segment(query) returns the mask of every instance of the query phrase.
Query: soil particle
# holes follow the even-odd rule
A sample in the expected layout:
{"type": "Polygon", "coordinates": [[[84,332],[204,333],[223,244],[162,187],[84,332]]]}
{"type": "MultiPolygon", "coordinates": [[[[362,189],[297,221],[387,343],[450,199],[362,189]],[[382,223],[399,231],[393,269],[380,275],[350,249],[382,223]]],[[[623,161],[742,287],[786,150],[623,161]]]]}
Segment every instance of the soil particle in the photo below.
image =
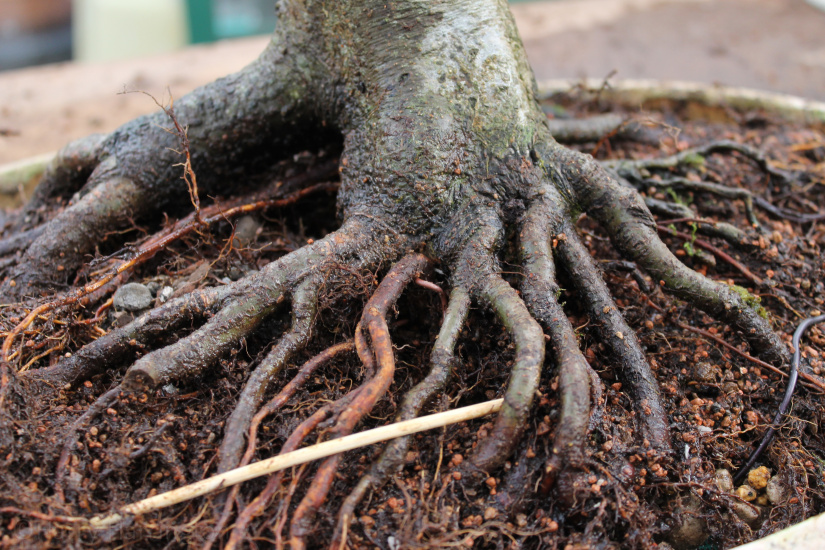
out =
{"type": "Polygon", "coordinates": [[[750,502],[756,499],[757,494],[754,488],[748,485],[743,485],[736,489],[736,495],[741,499],[745,501],[750,502]]]}
{"type": "Polygon", "coordinates": [[[721,370],[718,366],[705,362],[698,362],[694,368],[694,376],[696,380],[700,382],[712,383],[722,376],[721,370]]]}
{"type": "Polygon", "coordinates": [[[752,504],[740,502],[736,502],[732,504],[731,508],[739,518],[753,528],[758,525],[761,515],[761,508],[752,504]]]}
{"type": "Polygon", "coordinates": [[[752,470],[748,474],[748,484],[755,489],[759,490],[765,488],[771,478],[770,470],[766,466],[761,466],[752,470]]]}
{"type": "Polygon", "coordinates": [[[170,299],[174,293],[174,288],[170,286],[164,286],[158,291],[157,298],[158,305],[159,305],[164,303],[170,299]]]}

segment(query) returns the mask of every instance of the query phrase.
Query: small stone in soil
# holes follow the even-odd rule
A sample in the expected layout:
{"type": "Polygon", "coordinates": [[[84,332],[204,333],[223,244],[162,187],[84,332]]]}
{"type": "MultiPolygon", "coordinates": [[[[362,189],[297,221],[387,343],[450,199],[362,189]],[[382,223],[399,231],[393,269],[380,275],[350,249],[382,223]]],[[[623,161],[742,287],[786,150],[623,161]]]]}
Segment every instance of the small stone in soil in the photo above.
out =
{"type": "Polygon", "coordinates": [[[238,247],[247,247],[255,241],[259,229],[261,225],[255,217],[250,215],[246,215],[237,220],[235,227],[233,246],[238,247]]]}
{"type": "Polygon", "coordinates": [[[174,293],[174,288],[170,286],[163,286],[158,293],[158,300],[160,304],[164,303],[170,299],[174,293]]]}
{"type": "Polygon", "coordinates": [[[707,524],[698,512],[700,511],[702,506],[701,501],[696,497],[690,494],[685,501],[685,507],[677,514],[682,522],[668,535],[668,542],[677,550],[685,550],[694,548],[704,542],[709,535],[707,524]]]}
{"type": "Polygon", "coordinates": [[[757,495],[755,489],[748,485],[743,485],[736,489],[736,495],[741,499],[747,502],[755,500],[757,495]]]}
{"type": "Polygon", "coordinates": [[[773,477],[768,482],[765,490],[769,501],[774,505],[782,504],[787,500],[790,492],[788,486],[778,477],[773,477]]]}
{"type": "Polygon", "coordinates": [[[757,526],[761,513],[760,508],[757,506],[740,502],[733,502],[731,508],[739,518],[753,528],[757,526]]]}
{"type": "Polygon", "coordinates": [[[115,309],[133,312],[145,309],[151,306],[153,299],[151,292],[146,286],[139,283],[129,283],[119,288],[115,293],[113,299],[113,304],[115,309]]]}
{"type": "Polygon", "coordinates": [[[725,469],[718,469],[715,473],[715,484],[719,490],[728,493],[733,492],[734,488],[733,478],[729,471],[725,469]]]}

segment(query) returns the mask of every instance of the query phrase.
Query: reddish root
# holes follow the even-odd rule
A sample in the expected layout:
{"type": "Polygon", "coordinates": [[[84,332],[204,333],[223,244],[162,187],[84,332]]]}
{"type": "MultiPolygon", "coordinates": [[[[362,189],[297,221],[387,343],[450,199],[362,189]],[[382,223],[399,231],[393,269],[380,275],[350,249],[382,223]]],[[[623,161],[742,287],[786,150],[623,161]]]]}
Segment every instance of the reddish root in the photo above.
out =
{"type": "MultiPolygon", "coordinates": [[[[377,368],[373,377],[360,386],[358,394],[349,407],[341,413],[330,434],[333,439],[349,434],[363,417],[371,411],[375,404],[389,389],[395,370],[394,354],[386,319],[387,311],[396,301],[405,287],[430,265],[431,261],[421,254],[413,253],[402,258],[389,272],[366,305],[360,325],[368,330],[377,368]]],[[[337,455],[327,459],[319,468],[311,485],[295,511],[290,524],[290,543],[293,550],[300,550],[306,547],[305,538],[311,532],[315,516],[327,495],[341,457],[337,455]]],[[[363,347],[363,339],[355,339],[360,358],[369,353],[363,347]]]]}
{"type": "MultiPolygon", "coordinates": [[[[431,369],[427,376],[405,395],[395,421],[399,422],[417,417],[423,408],[435,395],[443,390],[451,374],[454,357],[455,345],[468,313],[470,304],[469,294],[459,286],[451,292],[443,323],[430,358],[431,369]]],[[[338,522],[331,548],[339,548],[346,544],[346,531],[350,522],[354,516],[355,507],[359,504],[368,490],[382,485],[402,463],[408,449],[410,441],[410,437],[401,437],[388,444],[381,456],[372,466],[369,473],[363,477],[355,488],[345,500],[339,512],[338,522]]]]}
{"type": "MultiPolygon", "coordinates": [[[[285,443],[279,454],[284,454],[296,450],[307,436],[324,421],[340,416],[341,411],[349,407],[358,396],[363,388],[359,387],[342,398],[319,409],[297,427],[292,433],[285,443]]],[[[283,479],[284,472],[280,471],[269,478],[265,488],[239,515],[229,539],[224,549],[232,550],[242,541],[249,523],[263,511],[279,488],[283,479]]]]}
{"type": "MultiPolygon", "coordinates": [[[[318,368],[324,365],[340,354],[351,351],[354,347],[353,342],[345,342],[331,346],[304,364],[290,382],[255,414],[250,425],[247,447],[238,467],[249,464],[254,454],[257,444],[257,434],[260,423],[268,416],[274,413],[283,406],[318,368]]],[[[232,489],[224,507],[222,514],[202,550],[208,550],[217,539],[224,528],[231,514],[240,486],[236,485],[232,489]]],[[[241,533],[245,531],[245,526],[255,515],[251,512],[246,515],[249,519],[242,525],[236,522],[236,527],[241,533]]]]}
{"type": "Polygon", "coordinates": [[[240,464],[245,465],[249,463],[256,448],[257,432],[260,423],[268,416],[273,414],[283,406],[317,369],[324,365],[340,354],[352,351],[354,347],[353,342],[349,341],[331,346],[305,363],[293,379],[254,416],[250,425],[247,448],[240,464]]]}

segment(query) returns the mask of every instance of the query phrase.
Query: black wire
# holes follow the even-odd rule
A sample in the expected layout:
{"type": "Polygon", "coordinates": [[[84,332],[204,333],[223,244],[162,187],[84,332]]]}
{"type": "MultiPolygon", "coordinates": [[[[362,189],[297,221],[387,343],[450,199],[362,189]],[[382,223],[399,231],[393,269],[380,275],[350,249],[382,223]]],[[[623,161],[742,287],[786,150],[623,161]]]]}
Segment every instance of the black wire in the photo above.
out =
{"type": "Polygon", "coordinates": [[[733,479],[735,483],[740,482],[770,443],[774,434],[789,406],[796,386],[801,358],[800,341],[803,334],[813,325],[825,321],[825,315],[820,315],[815,317],[807,318],[800,323],[794,333],[792,343],[794,351],[787,387],[782,401],[771,425],[766,432],[759,445],[751,454],[746,463],[736,474],[733,479]]]}

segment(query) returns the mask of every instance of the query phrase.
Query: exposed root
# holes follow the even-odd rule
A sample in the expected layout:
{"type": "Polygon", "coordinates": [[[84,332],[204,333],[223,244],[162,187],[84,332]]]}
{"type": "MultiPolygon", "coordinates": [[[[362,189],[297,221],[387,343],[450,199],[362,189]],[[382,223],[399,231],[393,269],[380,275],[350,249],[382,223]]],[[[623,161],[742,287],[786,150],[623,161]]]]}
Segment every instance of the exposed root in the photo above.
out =
{"type": "MultiPolygon", "coordinates": [[[[692,210],[688,209],[689,215],[686,217],[678,217],[658,222],[658,225],[664,226],[668,226],[679,223],[689,223],[692,231],[693,232],[722,239],[739,249],[747,250],[753,248],[753,241],[748,239],[747,234],[734,226],[723,222],[716,222],[700,218],[694,216],[692,210]]],[[[689,242],[693,241],[692,235],[689,242]]],[[[646,199],[645,204],[649,206],[646,199]]]]}
{"type": "Polygon", "coordinates": [[[284,299],[284,287],[280,285],[265,286],[256,284],[255,290],[249,288],[249,294],[242,299],[227,300],[223,307],[203,326],[190,335],[170,345],[152,352],[142,357],[128,369],[124,377],[123,384],[124,388],[130,391],[145,391],[182,378],[194,378],[237,344],[239,340],[252,332],[284,299]]]}
{"type": "Polygon", "coordinates": [[[26,217],[34,217],[38,215],[38,210],[50,200],[57,196],[65,196],[78,190],[84,185],[99,161],[104,141],[108,136],[104,134],[92,134],[71,142],[57,153],[55,157],[47,165],[31,199],[27,204],[20,222],[28,223],[36,220],[25,221],[26,217]]]}
{"type": "Polygon", "coordinates": [[[265,418],[280,409],[306,381],[311,374],[340,354],[354,350],[354,342],[344,342],[331,346],[305,363],[291,380],[285,385],[283,389],[260,409],[253,418],[250,424],[247,448],[241,461],[241,465],[249,464],[256,447],[257,431],[260,424],[265,418]]]}
{"type": "Polygon", "coordinates": [[[85,517],[69,516],[48,514],[40,512],[25,510],[11,506],[0,507],[0,514],[6,514],[16,516],[29,517],[51,523],[66,524],[85,525],[88,521],[85,517]]]}
{"type": "Polygon", "coordinates": [[[694,246],[705,250],[712,253],[717,257],[737,269],[743,275],[757,285],[761,285],[763,281],[761,278],[754,274],[744,265],[717,247],[701,239],[695,239],[692,235],[665,227],[661,224],[657,224],[657,229],[660,233],[673,235],[682,239],[694,246]]]}
{"type": "Polygon", "coordinates": [[[761,151],[748,145],[726,140],[720,140],[698,147],[685,150],[669,157],[639,160],[608,161],[602,165],[636,186],[646,188],[651,186],[661,189],[678,189],[711,193],[721,197],[743,200],[748,221],[753,227],[758,228],[759,224],[754,211],[754,204],[777,217],[800,223],[817,221],[825,218],[825,211],[814,214],[799,212],[775,206],[767,200],[754,194],[748,189],[736,188],[705,181],[696,181],[682,177],[673,177],[662,179],[655,179],[648,177],[651,170],[664,170],[693,165],[703,161],[704,157],[717,152],[736,152],[756,163],[761,170],[778,181],[787,184],[792,180],[792,175],[773,166],[761,151]]]}
{"type": "MultiPolygon", "coordinates": [[[[753,230],[702,219],[689,207],[639,195],[640,188],[679,189],[744,202],[744,214],[752,225],[765,214],[815,222],[823,216],[778,208],[747,190],[694,179],[690,171],[715,152],[732,151],[756,162],[775,184],[796,192],[797,181],[750,147],[722,141],[662,159],[601,163],[560,147],[549,134],[571,141],[603,139],[632,128],[618,116],[548,125],[529,83],[532,77],[503,2],[366,2],[283,2],[276,39],[250,68],[176,102],[176,110],[140,119],[107,136],[74,143],[55,159],[33,203],[0,245],[2,286],[14,300],[63,285],[72,289],[62,296],[9,305],[0,364],[0,459],[8,465],[0,480],[14,491],[0,513],[41,508],[13,521],[64,521],[46,508],[53,505],[101,510],[125,499],[123,486],[137,494],[163,491],[88,522],[89,531],[58,541],[75,546],[92,542],[92,531],[211,493],[212,501],[109,535],[125,546],[142,535],[175,545],[182,530],[232,550],[272,534],[275,546],[367,546],[399,520],[398,546],[472,544],[525,547],[583,545],[649,546],[662,538],[670,488],[702,486],[720,462],[738,462],[765,409],[773,394],[765,366],[779,373],[788,353],[748,290],[713,281],[692,271],[671,253],[649,210],[665,213],[671,224],[691,223],[693,231],[671,233],[731,264],[756,285],[768,284],[723,251],[694,236],[712,234],[744,249],[755,247],[753,230]],[[400,400],[397,421],[416,418],[441,394],[452,400],[496,393],[484,380],[508,375],[502,398],[479,404],[498,416],[476,431],[461,425],[445,431],[440,446],[420,445],[422,461],[438,452],[436,471],[398,477],[395,496],[362,511],[364,498],[398,472],[411,448],[414,422],[362,438],[343,439],[381,407],[399,373],[389,326],[393,306],[411,283],[439,292],[444,319],[430,357],[430,371],[400,400]],[[612,264],[634,275],[646,295],[659,286],[739,329],[762,358],[759,369],[735,369],[738,356],[653,325],[680,307],[660,308],[639,333],[661,361],[655,378],[638,337],[625,320],[599,268],[575,228],[581,211],[598,222],[622,258],[612,264]],[[196,290],[106,334],[104,294],[176,240],[203,244],[163,263],[152,283],[177,285],[185,270],[162,274],[169,266],[226,266],[226,286],[196,290]],[[281,240],[310,243],[239,280],[237,274],[268,262],[276,245],[235,250],[231,238],[219,253],[204,229],[237,215],[292,203],[311,192],[337,190],[337,211],[344,225],[332,234],[331,200],[315,212],[283,213],[281,240]],[[61,422],[52,405],[41,418],[12,419],[29,404],[23,396],[3,411],[16,370],[38,397],[60,387],[59,405],[75,409],[122,367],[122,384],[99,397],[79,418],[61,422]],[[321,507],[333,496],[333,484],[365,473],[343,453],[395,437],[343,501],[334,532],[320,532],[321,507]],[[167,207],[179,220],[135,245],[81,267],[97,243],[167,207]],[[342,151],[302,175],[218,204],[200,204],[210,194],[225,196],[234,182],[278,170],[299,171],[318,149],[342,151]],[[85,427],[123,392],[147,392],[133,401],[144,404],[158,387],[181,379],[191,386],[145,405],[141,422],[114,414],[85,427]],[[293,455],[254,463],[262,421],[277,410],[283,417],[272,443],[281,441],[282,428],[299,422],[279,451],[293,455]],[[364,367],[359,373],[319,374],[322,364],[354,348],[364,367]],[[310,345],[333,346],[304,364],[267,404],[264,397],[310,345]],[[607,364],[599,373],[589,364],[576,332],[589,325],[607,364]],[[53,479],[32,465],[50,437],[61,453],[53,479]],[[558,280],[569,281],[583,324],[567,318],[558,280]],[[452,288],[449,299],[440,287],[418,278],[437,261],[452,288]],[[671,418],[689,452],[669,460],[671,418]],[[486,307],[481,326],[464,331],[471,302],[486,307]],[[448,387],[458,354],[468,358],[459,388],[448,387]],[[294,411],[283,411],[305,385],[307,394],[294,411]],[[606,400],[601,377],[620,380],[606,400]],[[131,472],[119,470],[119,458],[138,460],[131,472]],[[223,473],[167,491],[214,469],[223,473]],[[534,493],[542,486],[560,498],[551,502],[534,493]],[[188,192],[191,215],[175,210],[188,192]],[[76,486],[87,490],[88,503],[72,497],[76,486]],[[237,485],[270,474],[264,486],[237,485]],[[47,357],[57,365],[26,373],[47,357]],[[91,307],[74,320],[69,305],[91,307]],[[317,235],[303,226],[324,217],[317,235]],[[479,493],[471,485],[485,477],[489,489],[479,493]],[[441,475],[446,453],[451,453],[449,476],[441,475]],[[682,370],[689,356],[708,360],[682,370]],[[534,420],[535,438],[519,441],[534,420]],[[250,376],[237,397],[235,380],[250,376]],[[309,439],[330,440],[302,450],[309,439]],[[491,338],[490,325],[499,325],[500,338],[491,338]],[[239,354],[247,346],[254,368],[239,354]],[[210,534],[203,520],[214,509],[210,534]],[[80,430],[88,450],[77,451],[80,430]],[[457,28],[464,44],[453,48],[457,28]],[[79,350],[76,343],[100,336],[79,350]]],[[[783,262],[786,250],[802,262],[792,281],[777,273],[799,311],[823,305],[801,290],[819,292],[821,265],[812,262],[823,228],[817,224],[804,239],[789,239],[766,255],[783,262]]],[[[417,362],[437,311],[410,304],[428,322],[410,323],[393,335],[411,342],[398,357],[417,362]]],[[[799,423],[818,421],[816,403],[798,398],[799,423]]],[[[53,534],[31,526],[31,540],[51,545],[53,534]]],[[[806,350],[812,373],[821,368],[821,354],[806,350]]],[[[805,512],[806,503],[776,507],[776,513],[805,512]]],[[[249,219],[252,235],[269,236],[272,231],[249,219]]],[[[777,223],[775,245],[793,228],[777,223]]],[[[609,246],[594,234],[597,253],[609,246]]],[[[818,137],[810,159],[822,157],[818,137]]],[[[819,445],[818,433],[798,436],[819,445]]]]}
{"type": "Polygon", "coordinates": [[[593,159],[577,153],[559,148],[556,152],[556,161],[565,167],[565,171],[585,211],[603,225],[617,249],[652,275],[664,289],[683,299],[688,300],[707,312],[739,328],[755,348],[763,352],[769,361],[786,362],[789,358],[787,349],[755,308],[747,304],[742,294],[730,286],[712,281],[683,265],[657,237],[654,221],[636,192],[620,185],[593,159]]]}
{"type": "MultiPolygon", "coordinates": [[[[132,254],[130,258],[109,269],[94,281],[79,288],[69,295],[50,301],[35,308],[5,337],[2,350],[5,360],[9,360],[9,352],[15,338],[32,324],[35,319],[57,308],[84,302],[93,294],[117,278],[129,273],[150,259],[173,242],[196,230],[201,230],[214,222],[226,220],[241,214],[273,207],[282,207],[293,203],[307,195],[322,190],[334,190],[338,187],[337,183],[313,185],[282,198],[276,199],[267,197],[274,189],[257,193],[254,197],[237,200],[229,204],[216,204],[194,213],[143,242],[132,254]]],[[[331,164],[325,164],[313,176],[327,175],[331,174],[331,164]]],[[[294,179],[305,180],[306,176],[294,179]]]]}
{"type": "Polygon", "coordinates": [[[493,214],[488,220],[489,224],[482,224],[466,245],[458,258],[454,276],[458,285],[465,285],[476,299],[490,305],[515,342],[515,358],[504,396],[504,405],[487,437],[479,443],[470,459],[461,466],[469,478],[479,478],[501,465],[512,452],[525,427],[539,381],[541,368],[544,360],[544,337],[540,326],[532,316],[516,291],[500,276],[495,254],[501,229],[500,223],[493,214]]]}
{"type": "MultiPolygon", "coordinates": [[[[548,241],[558,225],[558,218],[548,204],[539,202],[531,207],[524,217],[519,236],[520,252],[525,274],[522,284],[522,291],[530,311],[548,331],[558,374],[561,407],[550,459],[545,470],[544,485],[548,488],[556,481],[560,472],[570,473],[583,467],[586,455],[585,448],[588,437],[588,427],[594,405],[591,401],[591,390],[592,370],[582,354],[572,326],[557,300],[560,290],[555,281],[555,269],[548,241]]],[[[559,487],[564,499],[571,503],[575,498],[572,480],[566,477],[559,487]]]]}
{"type": "Polygon", "coordinates": [[[232,285],[199,290],[168,302],[148,312],[124,327],[113,330],[76,351],[71,357],[63,359],[56,366],[26,371],[26,378],[58,387],[62,387],[68,384],[73,385],[89,378],[133,357],[163,335],[177,329],[194,320],[198,320],[218,308],[232,294],[232,285]]]}
{"type": "MultiPolygon", "coordinates": [[[[454,358],[454,348],[469,311],[470,301],[469,294],[463,289],[458,287],[452,290],[442,326],[434,346],[430,359],[431,368],[427,376],[405,395],[395,419],[396,422],[407,420],[417,417],[425,405],[436,395],[443,390],[451,374],[454,358]]],[[[344,501],[338,513],[338,522],[331,548],[337,548],[346,544],[346,531],[354,515],[355,509],[369,490],[381,486],[402,464],[410,443],[409,437],[402,437],[389,443],[378,460],[374,462],[369,471],[358,483],[344,501]]]]}
{"type": "MultiPolygon", "coordinates": [[[[303,279],[318,269],[324,269],[329,263],[370,245],[372,237],[364,235],[365,228],[358,222],[353,221],[346,224],[339,230],[316,242],[287,255],[269,264],[261,271],[232,285],[233,289],[231,297],[226,300],[221,310],[204,325],[192,334],[167,347],[157,350],[141,358],[127,371],[123,384],[126,389],[138,389],[157,386],[181,377],[193,377],[202,371],[256,327],[285,299],[291,288],[295,288],[303,279]]],[[[374,246],[373,253],[380,256],[383,248],[374,246]]]]}
{"type": "MultiPolygon", "coordinates": [[[[9,268],[8,279],[3,285],[3,291],[8,296],[20,297],[29,294],[34,290],[43,286],[43,276],[68,278],[79,266],[83,258],[74,249],[88,250],[113,228],[127,225],[129,221],[146,213],[150,206],[145,199],[145,191],[131,179],[117,176],[103,181],[95,185],[75,203],[63,210],[57,219],[47,224],[42,232],[26,250],[18,264],[9,268]],[[62,268],[57,272],[53,271],[56,264],[62,268]],[[65,247],[71,247],[68,253],[65,247]]],[[[102,163],[95,172],[106,171],[102,163]]],[[[58,283],[65,282],[54,279],[58,283]]]]}
{"type": "MultiPolygon", "coordinates": [[[[14,233],[9,237],[0,241],[0,257],[4,256],[27,247],[37,238],[41,235],[45,228],[46,227],[42,225],[32,229],[14,233]]],[[[0,265],[0,270],[4,269],[6,265],[0,265]]]]}
{"type": "Polygon", "coordinates": [[[253,415],[258,409],[270,383],[285,367],[288,361],[308,344],[314,323],[317,310],[319,281],[315,278],[311,278],[301,284],[292,294],[292,304],[293,319],[291,329],[287,332],[253,372],[246,384],[226,425],[225,436],[218,454],[218,472],[222,473],[237,466],[241,456],[245,437],[253,415]]]}
{"type": "Polygon", "coordinates": [[[547,124],[552,136],[561,143],[577,143],[602,140],[605,136],[619,133],[623,130],[630,131],[630,125],[626,124],[626,117],[621,115],[609,113],[611,114],[597,115],[582,119],[548,119],[547,124]]]}
{"type": "Polygon", "coordinates": [[[665,179],[648,179],[644,180],[645,184],[660,189],[673,189],[697,192],[704,192],[713,194],[725,198],[742,200],[745,208],[745,213],[749,223],[755,228],[760,226],[753,208],[754,200],[753,194],[749,190],[741,188],[736,188],[705,181],[696,181],[683,177],[672,177],[665,179]]]}
{"type": "MultiPolygon", "coordinates": [[[[723,347],[745,359],[782,377],[788,378],[790,375],[772,365],[752,356],[708,331],[676,321],[676,325],[685,330],[699,334],[715,342],[723,347]]],[[[825,384],[822,380],[801,371],[798,376],[803,379],[802,383],[806,388],[815,392],[825,393],[825,384]]]]}
{"type": "Polygon", "coordinates": [[[494,309],[501,322],[507,329],[516,344],[515,359],[504,396],[504,405],[487,437],[478,446],[468,462],[478,472],[489,473],[502,464],[511,454],[524,431],[538,384],[544,357],[544,338],[540,327],[530,314],[517,292],[498,275],[490,275],[488,279],[478,290],[479,295],[494,309]]]}
{"type": "Polygon", "coordinates": [[[790,372],[785,393],[771,424],[762,438],[758,446],[751,454],[746,462],[733,477],[734,482],[740,482],[747,475],[751,468],[770,443],[783,418],[789,409],[799,375],[799,366],[801,359],[800,341],[802,337],[807,330],[814,325],[825,321],[825,315],[819,315],[802,321],[794,332],[792,342],[794,350],[790,372]]]}
{"type": "MultiPolygon", "coordinates": [[[[361,324],[369,333],[377,369],[374,376],[363,384],[351,406],[342,412],[330,433],[331,438],[337,438],[351,433],[355,426],[373,407],[389,388],[395,369],[395,359],[386,319],[387,310],[397,300],[405,286],[430,265],[430,260],[421,254],[410,254],[398,262],[390,271],[381,283],[365,307],[361,324]]],[[[306,547],[305,538],[312,531],[314,518],[318,509],[326,498],[341,457],[337,455],[327,459],[319,468],[311,485],[293,515],[290,526],[290,543],[293,550],[299,550],[306,547]]],[[[359,357],[368,352],[359,348],[359,357]]],[[[356,340],[357,347],[363,340],[356,340]]]]}
{"type": "MultiPolygon", "coordinates": [[[[322,422],[339,417],[342,411],[349,407],[360,393],[361,388],[357,388],[343,397],[320,408],[297,427],[292,432],[279,453],[281,455],[296,450],[308,435],[319,426],[322,422]]],[[[281,485],[284,475],[284,471],[279,471],[270,477],[263,491],[244,508],[237,518],[231,534],[223,550],[233,549],[242,541],[249,523],[257,516],[261,514],[281,485]]]]}
{"type": "MultiPolygon", "coordinates": [[[[250,423],[247,447],[240,461],[239,466],[244,466],[251,461],[257,444],[257,434],[258,428],[263,419],[280,409],[306,381],[312,373],[338,355],[353,350],[355,345],[351,342],[345,342],[331,346],[305,363],[294,377],[285,385],[283,389],[257,412],[250,423]]],[[[232,488],[225,504],[224,509],[203,550],[208,550],[217,539],[224,528],[231,514],[240,486],[239,485],[232,488]]],[[[245,522],[242,523],[240,519],[236,522],[235,530],[240,533],[244,533],[246,524],[256,515],[253,508],[248,513],[244,513],[245,522]]],[[[260,502],[266,503],[269,497],[262,493],[260,502]]],[[[284,448],[281,453],[290,452],[284,448]]],[[[277,487],[279,483],[275,482],[273,486],[277,487]]]]}
{"type": "Polygon", "coordinates": [[[642,439],[646,439],[653,448],[661,452],[670,452],[670,440],[667,416],[657,382],[634,331],[630,328],[613,300],[596,264],[571,225],[567,223],[561,226],[556,253],[570,273],[570,278],[576,286],[588,313],[600,332],[602,341],[609,346],[611,356],[619,366],[621,375],[631,392],[642,439]]]}

